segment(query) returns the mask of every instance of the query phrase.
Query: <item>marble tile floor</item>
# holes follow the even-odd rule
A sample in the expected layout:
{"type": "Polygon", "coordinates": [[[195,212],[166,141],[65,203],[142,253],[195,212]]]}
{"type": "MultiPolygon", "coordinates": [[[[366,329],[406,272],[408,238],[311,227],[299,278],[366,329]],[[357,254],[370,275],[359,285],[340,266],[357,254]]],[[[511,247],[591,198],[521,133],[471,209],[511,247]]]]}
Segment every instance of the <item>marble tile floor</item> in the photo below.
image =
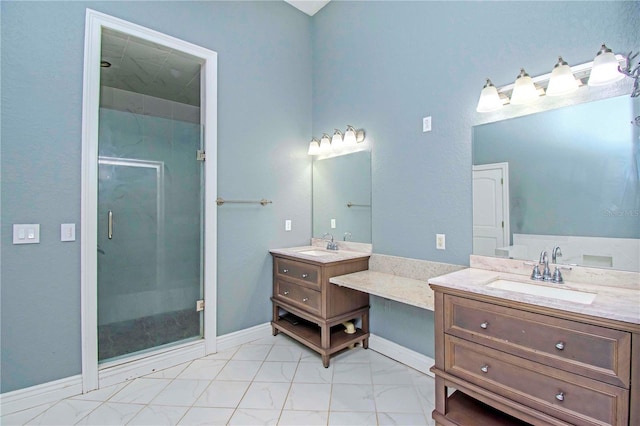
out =
{"type": "Polygon", "coordinates": [[[117,385],[0,417],[2,426],[19,425],[303,425],[434,425],[431,415],[434,405],[434,382],[432,378],[369,349],[358,347],[332,356],[330,368],[324,369],[319,355],[282,334],[246,344],[117,385]]]}

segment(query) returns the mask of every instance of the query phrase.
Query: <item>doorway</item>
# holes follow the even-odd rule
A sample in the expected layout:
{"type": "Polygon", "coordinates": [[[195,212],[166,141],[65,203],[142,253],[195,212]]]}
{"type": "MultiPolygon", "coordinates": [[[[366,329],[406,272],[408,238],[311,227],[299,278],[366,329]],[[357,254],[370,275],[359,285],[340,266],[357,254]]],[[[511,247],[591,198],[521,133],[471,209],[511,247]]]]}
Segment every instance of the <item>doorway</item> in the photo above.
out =
{"type": "Polygon", "coordinates": [[[216,212],[214,202],[216,196],[217,54],[211,51],[137,25],[87,9],[86,21],[83,120],[81,260],[83,392],[88,391],[216,351],[216,212]]]}
{"type": "Polygon", "coordinates": [[[473,253],[477,255],[496,256],[496,249],[510,245],[509,199],[509,178],[508,163],[493,163],[495,164],[473,165],[473,183],[472,187],[473,199],[473,253]]]}

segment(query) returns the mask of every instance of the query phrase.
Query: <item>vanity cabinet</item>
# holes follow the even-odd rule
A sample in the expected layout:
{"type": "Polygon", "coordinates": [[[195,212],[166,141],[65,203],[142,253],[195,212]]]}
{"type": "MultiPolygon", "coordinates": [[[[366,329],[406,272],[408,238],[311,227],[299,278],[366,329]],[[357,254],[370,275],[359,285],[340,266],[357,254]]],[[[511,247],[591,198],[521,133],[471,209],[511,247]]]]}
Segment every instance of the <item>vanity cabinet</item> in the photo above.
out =
{"type": "Polygon", "coordinates": [[[328,280],[332,277],[368,269],[368,256],[359,258],[332,262],[317,262],[273,253],[273,293],[272,297],[273,311],[272,327],[274,336],[282,332],[321,354],[323,366],[328,367],[330,355],[361,341],[364,348],[368,348],[369,328],[369,294],[331,284],[328,280]],[[361,327],[355,329],[355,333],[348,334],[342,323],[360,318],[361,327]]]}
{"type": "Polygon", "coordinates": [[[639,398],[636,390],[639,364],[637,326],[630,324],[511,301],[489,296],[454,290],[432,284],[435,294],[436,358],[432,371],[436,376],[436,404],[433,417],[439,425],[475,424],[473,410],[487,414],[480,406],[490,407],[512,417],[506,424],[565,425],[630,425],[637,421],[639,398]],[[467,405],[459,403],[460,398],[473,401],[467,405]],[[448,388],[455,388],[454,398],[450,397],[448,388]],[[464,418],[472,420],[465,424],[464,418]]]}

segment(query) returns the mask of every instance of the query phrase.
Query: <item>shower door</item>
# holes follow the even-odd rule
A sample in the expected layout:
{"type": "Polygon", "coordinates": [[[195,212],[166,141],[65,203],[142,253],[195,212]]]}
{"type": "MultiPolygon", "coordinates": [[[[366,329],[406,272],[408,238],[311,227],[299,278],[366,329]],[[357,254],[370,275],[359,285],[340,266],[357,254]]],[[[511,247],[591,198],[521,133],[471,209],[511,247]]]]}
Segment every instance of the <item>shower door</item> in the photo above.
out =
{"type": "Polygon", "coordinates": [[[196,301],[202,298],[202,162],[196,160],[196,150],[201,147],[200,125],[106,109],[100,109],[98,199],[98,362],[105,362],[202,337],[202,312],[196,311],[196,301]]]}

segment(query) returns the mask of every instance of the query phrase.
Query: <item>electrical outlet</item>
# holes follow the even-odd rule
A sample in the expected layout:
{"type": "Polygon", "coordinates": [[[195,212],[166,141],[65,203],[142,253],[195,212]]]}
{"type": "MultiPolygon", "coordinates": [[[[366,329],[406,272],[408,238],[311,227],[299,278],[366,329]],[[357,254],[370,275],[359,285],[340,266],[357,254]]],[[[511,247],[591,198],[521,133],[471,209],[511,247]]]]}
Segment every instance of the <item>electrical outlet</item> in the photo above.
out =
{"type": "Polygon", "coordinates": [[[335,229],[336,227],[336,219],[331,219],[330,224],[331,229],[335,229]]]}
{"type": "Polygon", "coordinates": [[[292,229],[292,221],[290,220],[285,220],[285,231],[291,231],[292,229]]]}
{"type": "Polygon", "coordinates": [[[445,234],[436,234],[436,248],[440,250],[445,250],[445,234]]]}

